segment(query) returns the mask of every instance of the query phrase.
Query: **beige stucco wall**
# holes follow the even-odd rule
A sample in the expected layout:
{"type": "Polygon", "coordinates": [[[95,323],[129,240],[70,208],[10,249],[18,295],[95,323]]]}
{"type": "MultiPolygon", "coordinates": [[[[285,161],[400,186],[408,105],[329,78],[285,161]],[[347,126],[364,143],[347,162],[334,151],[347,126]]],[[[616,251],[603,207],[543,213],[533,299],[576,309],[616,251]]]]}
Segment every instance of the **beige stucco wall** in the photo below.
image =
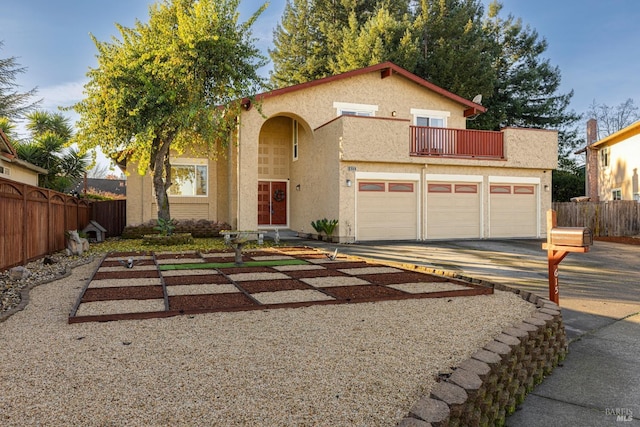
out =
{"type": "Polygon", "coordinates": [[[612,190],[617,189],[621,189],[623,200],[634,200],[634,194],[640,193],[639,183],[640,165],[640,135],[634,135],[627,139],[617,143],[609,147],[610,152],[609,167],[603,167],[599,153],[598,155],[599,193],[600,201],[612,200],[612,190]]]}
{"type": "MultiPolygon", "coordinates": [[[[187,153],[182,157],[201,159],[205,161],[208,167],[208,195],[196,197],[169,196],[171,218],[178,219],[204,219],[212,221],[225,222],[229,223],[232,219],[229,206],[230,191],[228,183],[229,177],[229,163],[232,159],[234,148],[233,143],[225,152],[221,152],[208,159],[194,153],[187,153]]],[[[139,225],[157,217],[157,206],[153,189],[152,174],[148,173],[143,176],[139,174],[135,163],[129,163],[127,167],[128,176],[127,181],[127,225],[139,225]]]]}
{"type": "Polygon", "coordinates": [[[38,174],[31,170],[12,162],[8,162],[4,160],[0,156],[0,166],[6,167],[10,169],[10,175],[0,175],[0,177],[14,181],[34,186],[38,186],[38,174]]]}

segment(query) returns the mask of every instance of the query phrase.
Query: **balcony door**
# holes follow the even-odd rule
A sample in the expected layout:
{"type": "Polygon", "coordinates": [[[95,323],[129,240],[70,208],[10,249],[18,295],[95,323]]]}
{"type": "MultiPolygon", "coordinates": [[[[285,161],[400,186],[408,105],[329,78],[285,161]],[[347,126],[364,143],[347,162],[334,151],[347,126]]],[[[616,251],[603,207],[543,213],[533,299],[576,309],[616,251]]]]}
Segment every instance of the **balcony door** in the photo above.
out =
{"type": "Polygon", "coordinates": [[[258,181],[258,225],[262,227],[269,226],[287,226],[287,208],[288,198],[286,181],[258,181]]]}

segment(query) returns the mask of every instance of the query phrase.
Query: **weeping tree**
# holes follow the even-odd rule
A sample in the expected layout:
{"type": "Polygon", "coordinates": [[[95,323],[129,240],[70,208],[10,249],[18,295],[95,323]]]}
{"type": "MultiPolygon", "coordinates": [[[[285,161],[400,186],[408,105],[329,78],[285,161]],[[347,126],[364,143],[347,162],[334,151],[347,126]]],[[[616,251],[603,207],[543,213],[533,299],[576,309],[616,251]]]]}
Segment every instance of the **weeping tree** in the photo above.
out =
{"type": "Polygon", "coordinates": [[[117,25],[121,37],[105,42],[92,37],[97,49],[98,66],[88,72],[89,81],[85,86],[85,98],[73,107],[79,114],[77,142],[84,151],[98,146],[117,160],[137,163],[139,174],[152,173],[159,220],[169,221],[171,217],[167,192],[172,183],[170,155],[179,155],[187,149],[214,159],[220,149],[228,143],[241,107],[239,99],[256,92],[261,88],[262,80],[256,71],[266,63],[251,37],[251,27],[267,5],[262,6],[244,23],[239,23],[238,0],[166,0],[150,6],[148,23],[137,22],[132,28],[117,25]]]}

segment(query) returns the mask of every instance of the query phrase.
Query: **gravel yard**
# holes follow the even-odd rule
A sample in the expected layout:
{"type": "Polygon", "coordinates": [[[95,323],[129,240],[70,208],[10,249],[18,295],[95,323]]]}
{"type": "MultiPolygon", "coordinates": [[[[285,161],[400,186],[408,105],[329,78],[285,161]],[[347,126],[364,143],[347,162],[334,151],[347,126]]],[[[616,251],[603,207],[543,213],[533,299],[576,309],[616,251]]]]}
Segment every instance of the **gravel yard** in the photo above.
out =
{"type": "Polygon", "coordinates": [[[75,268],[69,277],[33,288],[27,307],[0,324],[0,422],[1,426],[58,425],[105,426],[109,425],[150,426],[263,426],[306,425],[329,426],[394,426],[420,397],[434,385],[437,373],[448,372],[505,328],[531,315],[535,307],[510,293],[496,291],[493,295],[321,306],[303,308],[205,314],[158,319],[68,324],[68,316],[85,282],[97,266],[97,261],[75,268]]]}

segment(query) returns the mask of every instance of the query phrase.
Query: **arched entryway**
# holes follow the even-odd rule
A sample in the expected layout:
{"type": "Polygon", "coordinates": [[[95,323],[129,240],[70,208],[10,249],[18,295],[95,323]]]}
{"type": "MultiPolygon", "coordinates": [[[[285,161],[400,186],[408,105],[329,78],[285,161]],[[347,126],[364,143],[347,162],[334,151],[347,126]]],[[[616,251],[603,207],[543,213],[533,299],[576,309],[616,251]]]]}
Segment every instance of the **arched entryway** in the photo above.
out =
{"type": "Polygon", "coordinates": [[[263,125],[259,134],[258,159],[258,226],[262,228],[286,228],[290,226],[291,197],[291,186],[293,165],[298,159],[299,150],[300,134],[304,133],[303,124],[300,118],[294,115],[286,115],[282,114],[269,118],[263,125]]]}

